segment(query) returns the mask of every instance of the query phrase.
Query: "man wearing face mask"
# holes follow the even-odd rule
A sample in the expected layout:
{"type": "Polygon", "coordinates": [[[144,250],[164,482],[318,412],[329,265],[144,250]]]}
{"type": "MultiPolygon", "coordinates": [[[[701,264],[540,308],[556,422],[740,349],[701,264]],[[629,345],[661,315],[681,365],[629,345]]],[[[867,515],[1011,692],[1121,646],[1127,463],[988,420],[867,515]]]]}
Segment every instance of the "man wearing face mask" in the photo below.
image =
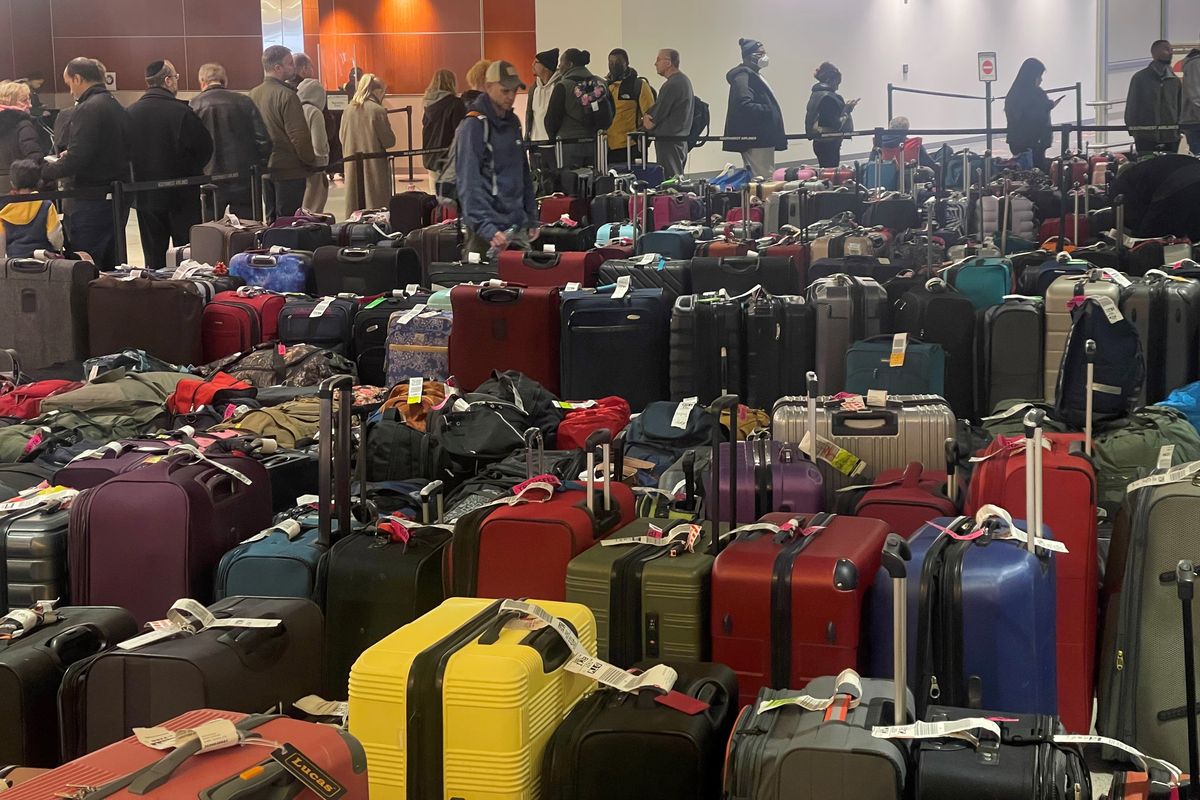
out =
{"type": "MultiPolygon", "coordinates": [[[[608,130],[609,163],[626,163],[628,139],[630,133],[641,129],[645,112],[653,106],[656,96],[647,79],[640,77],[635,69],[630,66],[628,53],[624,49],[616,48],[609,55],[609,72],[606,80],[615,105],[614,121],[608,130]]],[[[640,149],[635,142],[629,152],[634,159],[640,156],[640,149]]]]}
{"type": "Polygon", "coordinates": [[[754,176],[769,177],[774,170],[775,152],[788,149],[781,108],[770,87],[760,73],[768,66],[769,58],[762,43],[756,39],[739,39],[743,62],[728,72],[726,77],[730,85],[728,108],[724,136],[729,137],[747,137],[742,141],[725,142],[723,150],[731,152],[741,152],[745,165],[754,176]]]}
{"type": "Polygon", "coordinates": [[[1134,74],[1131,80],[1126,100],[1125,123],[1135,141],[1135,147],[1139,155],[1155,152],[1177,152],[1179,143],[1179,125],[1182,90],[1182,83],[1172,70],[1172,46],[1167,40],[1158,40],[1151,46],[1152,62],[1145,68],[1134,74]]]}
{"type": "MultiPolygon", "coordinates": [[[[147,91],[129,109],[134,179],[138,181],[155,181],[200,176],[213,155],[213,141],[203,122],[187,102],[176,99],[180,79],[172,62],[159,60],[146,67],[147,91]]],[[[176,247],[189,243],[191,226],[201,223],[200,195],[197,186],[139,192],[134,199],[146,266],[157,269],[165,268],[167,251],[172,241],[176,247]]]]}

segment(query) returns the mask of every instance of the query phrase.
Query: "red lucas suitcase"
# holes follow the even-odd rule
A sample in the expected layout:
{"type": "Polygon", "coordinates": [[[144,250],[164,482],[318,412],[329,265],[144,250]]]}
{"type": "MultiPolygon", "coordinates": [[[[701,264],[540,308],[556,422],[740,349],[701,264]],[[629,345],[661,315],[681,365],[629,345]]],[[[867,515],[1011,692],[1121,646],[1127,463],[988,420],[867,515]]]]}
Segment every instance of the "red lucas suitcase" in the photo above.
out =
{"type": "Polygon", "coordinates": [[[604,254],[598,250],[579,252],[547,252],[510,250],[501,253],[498,263],[499,280],[531,286],[564,287],[569,283],[576,283],[585,288],[596,286],[598,270],[605,259],[604,254]]]}
{"type": "Polygon", "coordinates": [[[539,199],[539,218],[542,223],[553,223],[558,221],[565,215],[577,222],[584,222],[587,218],[589,209],[587,201],[582,198],[557,193],[539,199]]]}
{"type": "Polygon", "coordinates": [[[207,723],[230,723],[220,733],[241,735],[243,743],[199,753],[201,739],[194,737],[175,749],[153,749],[132,736],[20,784],[4,793],[13,800],[49,800],[53,798],[150,798],[154,800],[179,800],[183,798],[286,797],[311,796],[305,785],[322,796],[366,799],[368,791],[365,754],[360,744],[348,732],[336,727],[267,714],[253,715],[204,709],[183,714],[161,724],[167,731],[193,730],[207,723]],[[296,770],[309,776],[308,783],[288,775],[296,770]]]}
{"type": "MultiPolygon", "coordinates": [[[[1094,469],[1083,451],[1082,434],[1045,434],[1050,447],[1043,455],[1045,481],[1044,522],[1055,539],[1064,543],[1069,552],[1056,556],[1058,687],[1059,714],[1068,731],[1085,734],[1090,728],[1093,701],[1098,594],[1097,524],[1096,519],[1097,489],[1094,469]]],[[[1009,509],[1026,507],[1024,438],[1000,436],[985,451],[970,484],[965,513],[974,514],[982,505],[991,504],[1009,509]]]]}
{"type": "Polygon", "coordinates": [[[119,475],[77,496],[72,504],[68,540],[68,561],[73,604],[114,605],[128,609],[140,624],[155,619],[178,598],[190,597],[206,604],[212,601],[215,569],[222,555],[241,541],[270,526],[272,510],[270,479],[265,466],[253,459],[236,456],[200,457],[184,452],[119,475]]]}
{"type": "Polygon", "coordinates": [[[493,371],[516,370],[537,381],[553,394],[558,395],[560,382],[560,339],[559,288],[535,287],[492,281],[482,285],[457,285],[450,291],[454,321],[449,340],[449,368],[462,388],[471,390],[490,378],[493,371]]]}
{"type": "Polygon", "coordinates": [[[277,338],[277,321],[279,313],[286,302],[286,296],[251,287],[243,287],[238,290],[219,292],[205,308],[202,315],[201,334],[204,362],[209,363],[233,354],[250,350],[256,345],[277,338]]]}
{"type": "Polygon", "coordinates": [[[744,527],[717,557],[712,570],[712,661],[727,664],[737,673],[741,704],[752,704],[760,689],[802,687],[816,676],[836,674],[847,668],[858,668],[860,632],[865,597],[881,564],[883,545],[891,528],[880,520],[827,514],[797,515],[768,513],[759,524],[744,527]]]}
{"type": "Polygon", "coordinates": [[[453,593],[486,598],[534,597],[566,601],[566,572],[571,559],[614,531],[634,521],[636,504],[630,486],[611,482],[610,457],[611,432],[602,429],[589,436],[584,448],[587,453],[588,484],[582,489],[560,487],[547,499],[543,488],[530,489],[530,502],[479,510],[474,518],[465,518],[457,524],[451,550],[453,593]],[[596,448],[603,447],[601,464],[606,465],[601,489],[594,485],[596,448]]]}

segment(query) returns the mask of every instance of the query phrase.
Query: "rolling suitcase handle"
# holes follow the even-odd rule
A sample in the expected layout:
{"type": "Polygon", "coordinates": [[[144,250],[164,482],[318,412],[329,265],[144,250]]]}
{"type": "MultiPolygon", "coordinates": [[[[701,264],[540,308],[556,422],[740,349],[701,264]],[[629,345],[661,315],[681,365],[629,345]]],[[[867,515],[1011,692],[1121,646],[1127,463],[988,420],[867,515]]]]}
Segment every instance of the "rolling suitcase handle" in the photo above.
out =
{"type": "Polygon", "coordinates": [[[444,500],[444,484],[440,479],[431,482],[420,490],[418,494],[421,508],[422,524],[427,525],[443,522],[445,509],[444,500]],[[436,499],[437,514],[431,520],[430,509],[432,499],[436,499]]]}
{"type": "Polygon", "coordinates": [[[1192,601],[1194,596],[1195,578],[1195,564],[1188,560],[1181,560],[1178,564],[1175,574],[1163,576],[1165,580],[1174,579],[1177,585],[1177,594],[1181,602],[1183,633],[1185,676],[1184,675],[1187,722],[1189,766],[1189,780],[1187,796],[1192,800],[1200,800],[1200,738],[1197,731],[1197,704],[1195,670],[1193,612],[1192,601]]]}
{"type": "Polygon", "coordinates": [[[1006,177],[1003,184],[1003,201],[1001,221],[1001,228],[1000,251],[1002,258],[1007,252],[1007,242],[1009,227],[1009,216],[1011,209],[1011,198],[1009,181],[1006,177]]]}
{"type": "Polygon", "coordinates": [[[958,488],[957,479],[958,453],[957,442],[955,438],[951,437],[945,440],[944,444],[947,472],[947,498],[957,507],[958,505],[958,488]]]}
{"type": "Polygon", "coordinates": [[[1094,340],[1088,339],[1085,343],[1086,371],[1085,416],[1085,453],[1090,458],[1092,454],[1093,442],[1093,413],[1095,382],[1095,368],[1096,344],[1094,340]]]}
{"type": "Polygon", "coordinates": [[[737,526],[737,423],[738,395],[725,394],[715,400],[709,407],[708,412],[714,415],[718,423],[715,427],[710,464],[710,474],[711,498],[705,498],[709,502],[712,531],[710,554],[717,557],[724,547],[724,539],[719,530],[720,524],[720,422],[721,414],[728,409],[730,413],[730,469],[730,497],[729,530],[734,530],[737,526]]]}
{"type": "Polygon", "coordinates": [[[343,537],[350,529],[350,478],[349,465],[351,457],[350,424],[353,379],[347,375],[337,375],[324,380],[317,389],[320,402],[318,440],[318,506],[318,534],[321,544],[327,548],[333,541],[332,514],[336,508],[338,516],[338,534],[343,537]],[[334,419],[334,397],[339,399],[336,426],[334,419]]]}
{"type": "Polygon", "coordinates": [[[893,599],[893,662],[894,706],[893,725],[907,725],[907,600],[908,563],[911,559],[911,550],[907,540],[895,533],[890,533],[885,541],[882,564],[892,581],[893,599]]]}
{"type": "Polygon", "coordinates": [[[544,444],[543,434],[539,428],[531,427],[524,433],[526,468],[526,479],[545,473],[544,444]],[[534,459],[535,447],[537,455],[536,466],[534,459]]]}
{"type": "Polygon", "coordinates": [[[817,464],[817,402],[819,387],[819,378],[813,370],[806,373],[807,409],[807,422],[809,434],[811,438],[810,451],[808,455],[812,464],[817,464]]]}
{"type": "Polygon", "coordinates": [[[602,459],[604,466],[604,475],[602,480],[603,494],[603,508],[605,512],[611,511],[611,451],[612,435],[610,429],[603,428],[595,431],[587,437],[584,446],[587,458],[586,489],[587,494],[586,503],[589,512],[595,515],[595,452],[597,448],[601,449],[602,459]]]}
{"type": "Polygon", "coordinates": [[[1116,269],[1121,272],[1123,268],[1125,236],[1125,197],[1122,195],[1113,199],[1113,205],[1115,209],[1116,237],[1116,269]]]}
{"type": "Polygon", "coordinates": [[[1045,412],[1039,409],[1031,409],[1024,418],[1026,469],[1026,508],[1027,548],[1030,553],[1036,553],[1036,541],[1042,537],[1043,523],[1043,477],[1042,473],[1043,465],[1042,449],[1043,441],[1043,425],[1045,418],[1045,412]]]}

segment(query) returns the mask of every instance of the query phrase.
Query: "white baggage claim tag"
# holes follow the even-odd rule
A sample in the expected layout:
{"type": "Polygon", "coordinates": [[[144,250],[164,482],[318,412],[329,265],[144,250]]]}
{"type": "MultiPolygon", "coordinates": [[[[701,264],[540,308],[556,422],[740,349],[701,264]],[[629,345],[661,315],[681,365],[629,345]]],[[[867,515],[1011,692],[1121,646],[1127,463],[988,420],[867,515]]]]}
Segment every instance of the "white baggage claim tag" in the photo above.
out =
{"type": "Polygon", "coordinates": [[[133,734],[141,744],[159,750],[166,750],[178,748],[193,739],[198,739],[200,743],[199,754],[236,745],[242,741],[241,733],[232,721],[224,719],[216,719],[201,724],[191,729],[183,729],[175,731],[160,727],[144,728],[133,727],[133,734]]]}
{"type": "Polygon", "coordinates": [[[756,710],[759,714],[785,707],[795,705],[809,711],[822,711],[833,705],[839,696],[847,695],[851,698],[849,708],[854,709],[860,704],[862,693],[861,680],[857,672],[848,668],[838,675],[835,681],[835,692],[833,696],[826,698],[818,698],[807,695],[803,695],[787,698],[778,698],[760,702],[756,710]]]}
{"type": "Polygon", "coordinates": [[[193,635],[210,628],[277,628],[283,620],[277,619],[235,618],[217,618],[197,601],[189,598],[183,598],[176,601],[169,610],[166,619],[148,622],[147,626],[151,628],[149,632],[117,644],[118,649],[133,650],[181,634],[193,635]]]}
{"type": "Polygon", "coordinates": [[[877,726],[872,728],[872,734],[875,738],[896,739],[910,739],[955,738],[965,740],[977,748],[981,739],[971,731],[982,730],[993,733],[996,739],[1002,739],[1002,733],[998,724],[993,720],[980,717],[952,721],[936,722],[919,722],[908,725],[894,726],[877,726]]]}

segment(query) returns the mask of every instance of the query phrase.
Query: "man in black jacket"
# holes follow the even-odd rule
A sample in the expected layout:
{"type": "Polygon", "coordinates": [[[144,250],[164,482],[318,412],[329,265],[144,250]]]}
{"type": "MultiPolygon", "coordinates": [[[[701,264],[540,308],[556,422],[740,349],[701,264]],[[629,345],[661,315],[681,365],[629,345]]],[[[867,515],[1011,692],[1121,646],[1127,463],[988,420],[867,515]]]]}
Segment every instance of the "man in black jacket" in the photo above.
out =
{"type": "MultiPolygon", "coordinates": [[[[186,102],[176,99],[179,75],[170,61],[155,61],[146,68],[147,92],[127,110],[131,121],[133,172],[136,181],[162,181],[202,175],[213,153],[213,141],[201,120],[186,102]]],[[[195,185],[177,188],[142,191],[136,195],[135,203],[146,266],[157,269],[165,268],[167,251],[171,241],[178,247],[190,242],[190,228],[201,222],[200,191],[195,185]]]]}
{"type": "Polygon", "coordinates": [[[739,39],[743,62],[728,72],[726,77],[730,87],[725,132],[726,137],[747,137],[744,141],[725,142],[723,150],[741,153],[745,165],[753,175],[769,179],[774,170],[775,152],[788,149],[781,108],[770,87],[761,75],[761,71],[768,66],[769,60],[763,44],[755,39],[739,39]]]}
{"type": "Polygon", "coordinates": [[[120,231],[114,231],[114,217],[111,201],[106,198],[112,182],[130,180],[130,120],[127,112],[103,85],[104,75],[98,62],[88,58],[75,58],[65,67],[63,79],[76,104],[71,113],[70,144],[56,162],[45,164],[42,176],[44,180],[73,179],[73,186],[83,196],[66,201],[66,226],[73,249],[87,251],[101,268],[116,266],[115,232],[124,237],[124,225],[128,215],[128,205],[119,210],[120,231]]]}
{"type": "MultiPolygon", "coordinates": [[[[256,105],[247,95],[227,89],[226,69],[220,64],[210,63],[200,67],[198,77],[202,92],[190,101],[190,105],[207,129],[213,141],[213,155],[206,170],[207,174],[247,173],[256,164],[263,172],[272,151],[272,142],[256,105]]],[[[221,215],[227,207],[237,216],[244,219],[258,219],[262,209],[252,209],[250,178],[217,183],[217,215],[221,215]]]]}

